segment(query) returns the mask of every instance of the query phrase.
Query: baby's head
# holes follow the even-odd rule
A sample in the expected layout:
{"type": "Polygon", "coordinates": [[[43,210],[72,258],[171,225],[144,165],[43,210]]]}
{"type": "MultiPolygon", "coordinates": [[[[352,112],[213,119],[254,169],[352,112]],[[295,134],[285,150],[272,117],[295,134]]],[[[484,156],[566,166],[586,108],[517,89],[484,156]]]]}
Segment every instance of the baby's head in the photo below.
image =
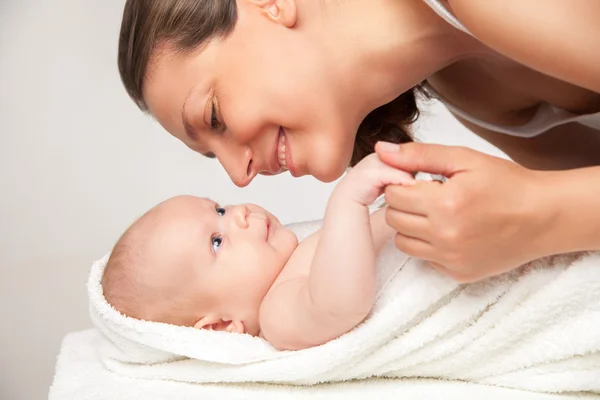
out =
{"type": "Polygon", "coordinates": [[[259,333],[258,315],[261,302],[299,243],[293,232],[281,225],[275,217],[259,206],[250,204],[222,207],[210,200],[189,196],[178,196],[170,199],[151,209],[130,227],[116,244],[105,269],[102,284],[106,300],[121,313],[137,319],[210,329],[232,331],[255,335],[259,333]]]}

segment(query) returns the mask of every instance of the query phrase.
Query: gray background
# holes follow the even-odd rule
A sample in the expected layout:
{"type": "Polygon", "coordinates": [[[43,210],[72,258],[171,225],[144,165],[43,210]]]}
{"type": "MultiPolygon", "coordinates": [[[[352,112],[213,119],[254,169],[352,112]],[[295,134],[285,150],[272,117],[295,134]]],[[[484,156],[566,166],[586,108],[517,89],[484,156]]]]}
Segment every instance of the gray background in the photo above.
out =
{"type": "MultiPolygon", "coordinates": [[[[208,195],[221,203],[254,202],[272,211],[284,222],[320,218],[333,185],[322,184],[309,177],[294,180],[288,175],[258,179],[244,191],[235,187],[217,163],[194,154],[168,135],[150,118],[138,111],[121,86],[116,66],[117,38],[124,1],[39,0],[35,1],[0,0],[0,321],[0,399],[38,399],[47,397],[61,340],[65,333],[90,327],[85,284],[91,262],[105,254],[128,224],[156,203],[176,194],[208,195]]],[[[429,103],[418,127],[421,140],[470,145],[487,152],[498,154],[497,150],[460,127],[439,104],[429,103]]]]}

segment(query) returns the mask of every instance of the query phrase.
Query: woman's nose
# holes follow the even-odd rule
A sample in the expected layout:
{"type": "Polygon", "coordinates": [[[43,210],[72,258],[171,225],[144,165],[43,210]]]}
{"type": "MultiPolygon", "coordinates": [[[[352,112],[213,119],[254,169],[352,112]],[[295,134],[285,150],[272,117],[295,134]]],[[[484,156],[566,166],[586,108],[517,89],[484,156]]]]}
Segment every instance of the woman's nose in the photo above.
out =
{"type": "Polygon", "coordinates": [[[253,160],[252,150],[247,147],[240,147],[239,149],[225,148],[216,154],[219,161],[223,166],[234,184],[239,187],[245,187],[253,180],[257,173],[253,160]]]}
{"type": "Polygon", "coordinates": [[[247,206],[243,205],[238,205],[231,208],[229,212],[236,226],[242,229],[247,229],[249,225],[248,222],[248,216],[250,212],[247,206]]]}

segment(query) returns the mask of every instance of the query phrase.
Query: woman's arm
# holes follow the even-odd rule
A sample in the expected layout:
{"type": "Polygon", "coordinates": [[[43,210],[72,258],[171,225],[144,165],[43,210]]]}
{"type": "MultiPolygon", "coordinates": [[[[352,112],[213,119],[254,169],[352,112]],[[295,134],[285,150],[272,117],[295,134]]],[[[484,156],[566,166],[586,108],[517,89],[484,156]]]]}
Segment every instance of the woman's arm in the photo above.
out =
{"type": "Polygon", "coordinates": [[[449,0],[449,4],[460,21],[482,42],[502,54],[538,71],[596,92],[600,92],[600,16],[600,2],[596,0],[487,0],[483,1],[463,0],[449,0]]]}
{"type": "Polygon", "coordinates": [[[470,122],[454,114],[456,119],[471,131],[500,149],[514,161],[527,168],[537,170],[563,170],[600,165],[600,131],[591,128],[577,123],[570,123],[554,127],[542,134],[531,138],[518,137],[492,131],[470,122]]]}
{"type": "Polygon", "coordinates": [[[544,242],[544,251],[546,255],[579,251],[600,250],[600,167],[591,167],[564,171],[538,172],[541,190],[540,199],[549,203],[553,225],[544,242]]]}

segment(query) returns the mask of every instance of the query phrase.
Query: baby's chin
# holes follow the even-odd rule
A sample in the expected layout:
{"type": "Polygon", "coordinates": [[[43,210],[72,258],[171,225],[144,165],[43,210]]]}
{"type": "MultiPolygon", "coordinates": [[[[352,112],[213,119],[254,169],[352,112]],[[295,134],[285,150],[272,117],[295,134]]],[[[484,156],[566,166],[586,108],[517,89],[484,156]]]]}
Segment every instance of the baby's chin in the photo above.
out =
{"type": "Polygon", "coordinates": [[[299,242],[297,237],[295,233],[289,228],[281,224],[279,228],[281,230],[279,236],[277,245],[279,252],[285,256],[287,262],[294,252],[298,246],[299,242]]]}

